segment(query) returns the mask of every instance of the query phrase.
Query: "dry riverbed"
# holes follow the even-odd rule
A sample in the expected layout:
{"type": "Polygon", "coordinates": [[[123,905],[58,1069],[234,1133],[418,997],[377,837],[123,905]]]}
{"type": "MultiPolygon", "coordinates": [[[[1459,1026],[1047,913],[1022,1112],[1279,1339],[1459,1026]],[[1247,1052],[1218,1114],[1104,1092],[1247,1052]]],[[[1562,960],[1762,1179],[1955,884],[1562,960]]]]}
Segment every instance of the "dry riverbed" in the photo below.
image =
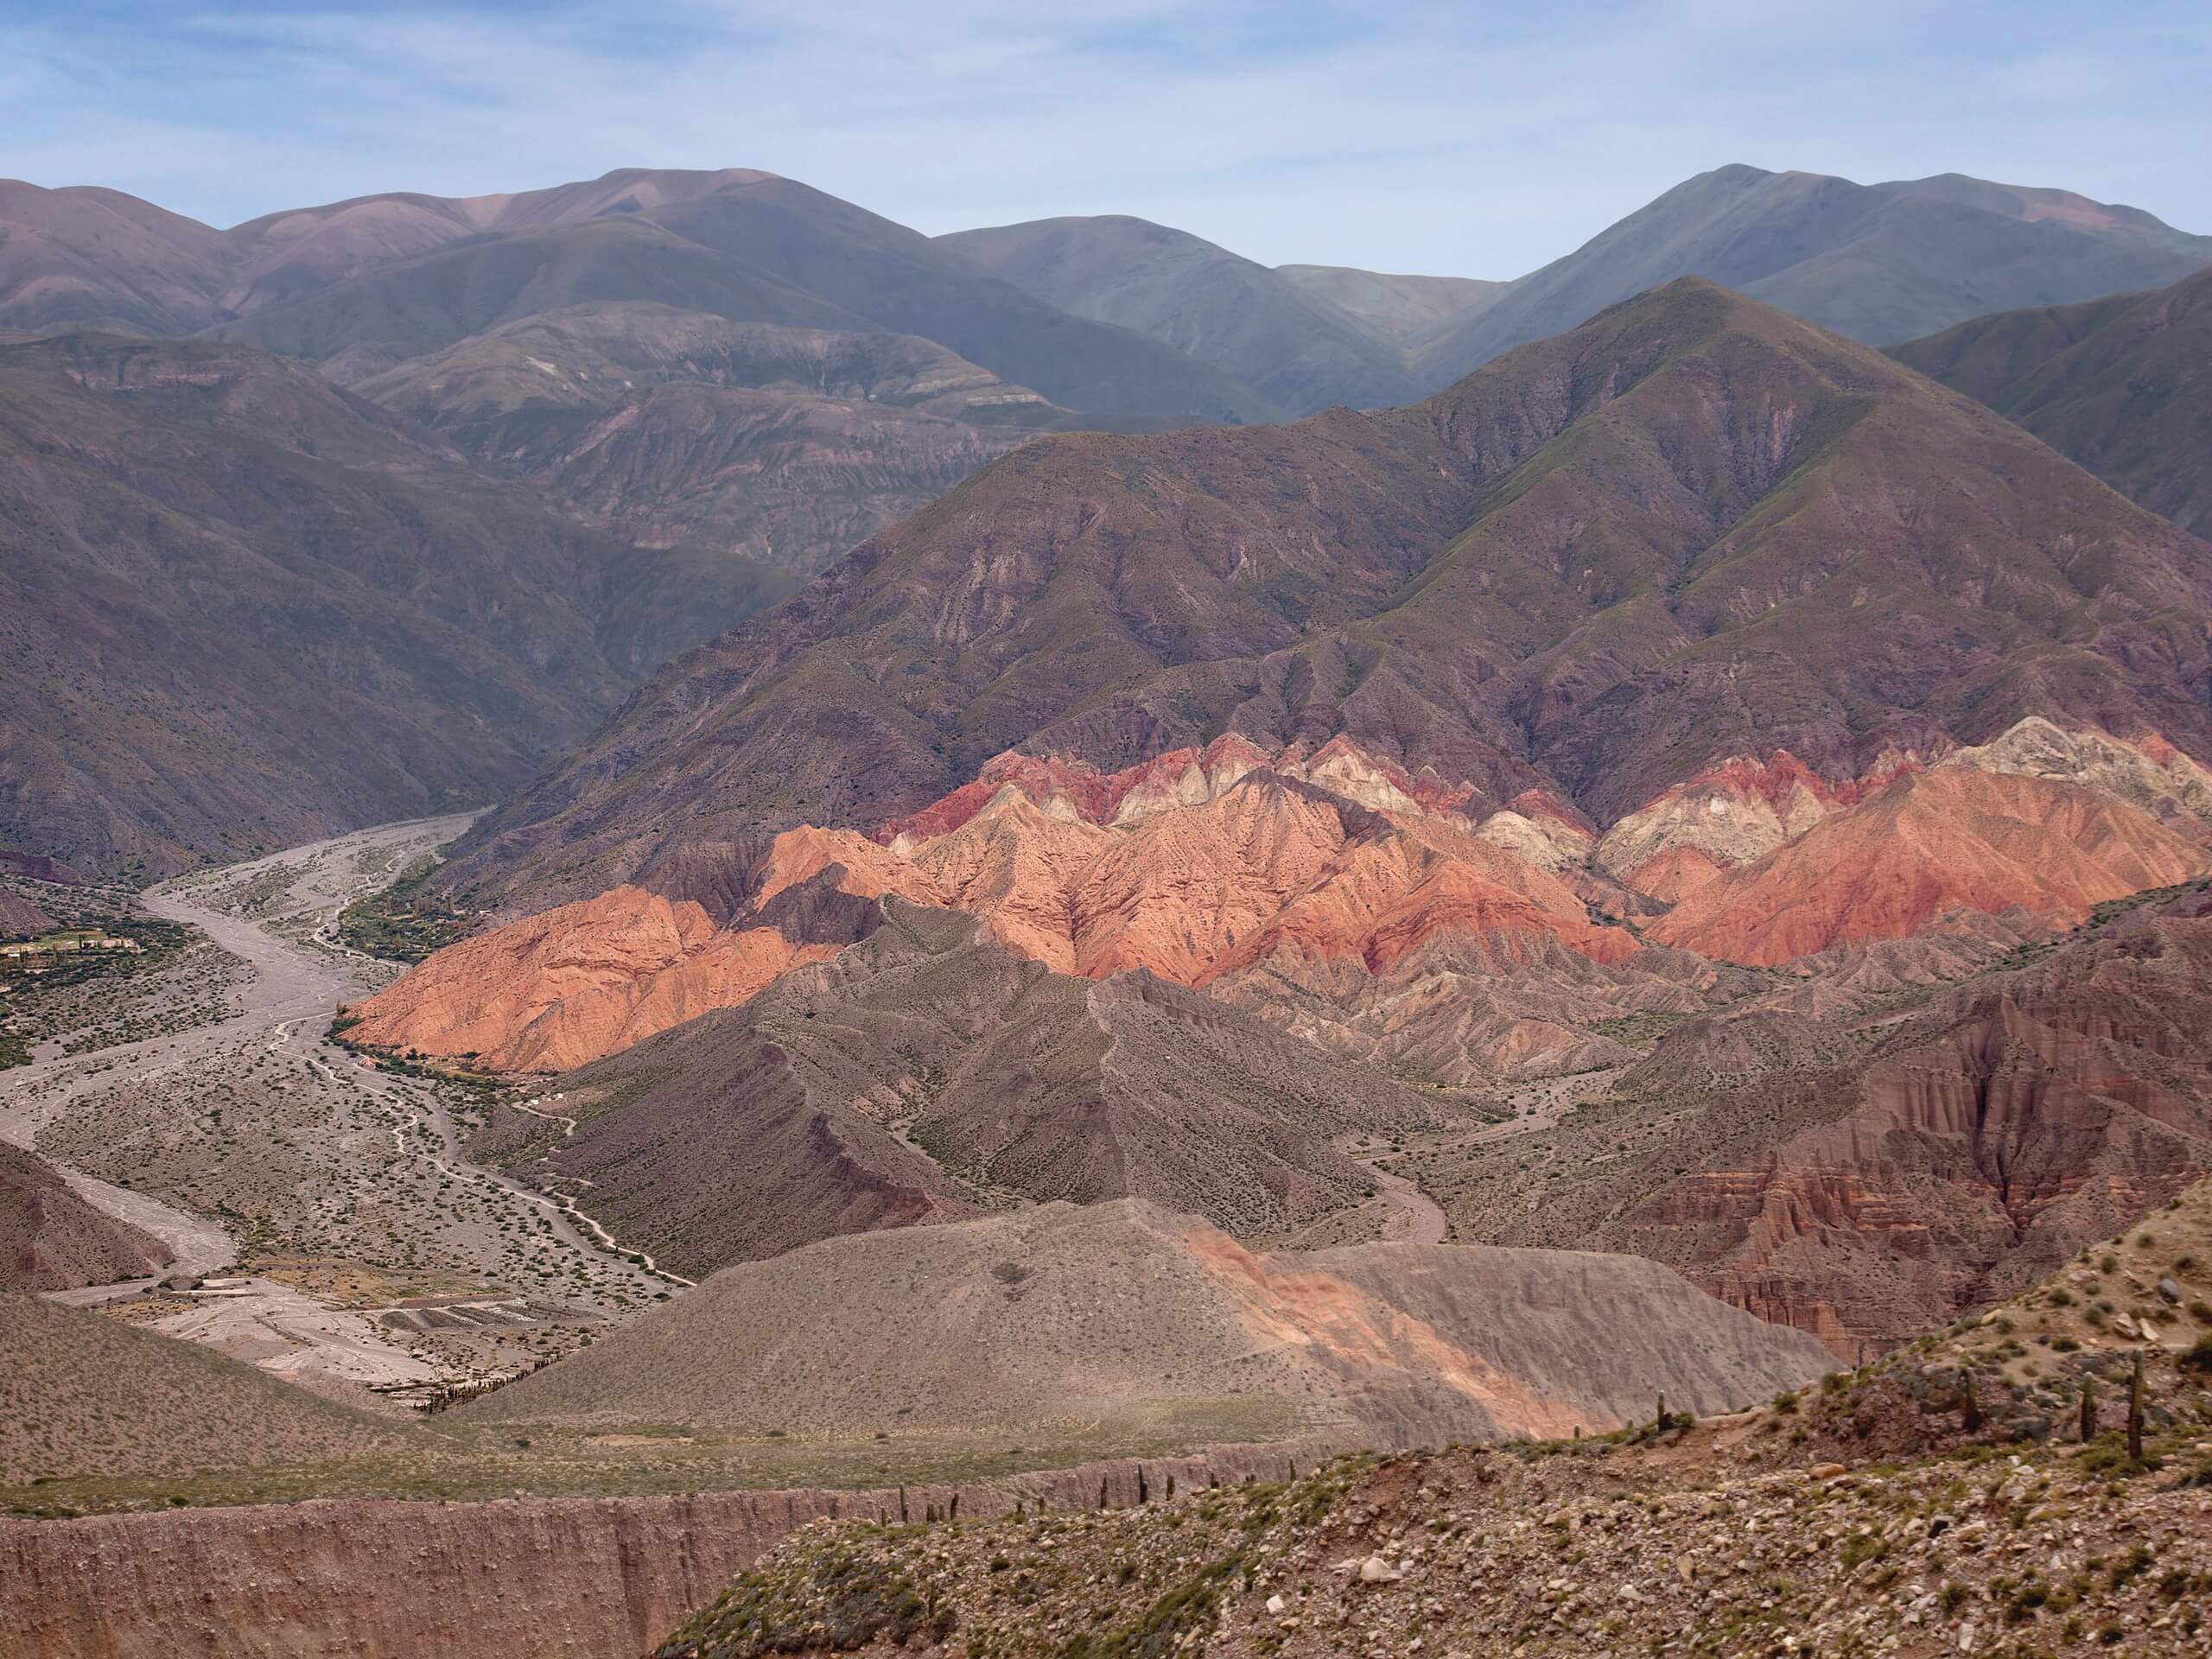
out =
{"type": "Polygon", "coordinates": [[[570,1351],[596,1331],[681,1287],[606,1249],[592,1222],[467,1160],[458,1143],[488,1103],[480,1088],[371,1070],[324,1037],[336,1006],[375,990],[399,970],[336,943],[336,913],[464,829],[464,817],[377,828],[163,885],[143,895],[143,914],[183,930],[188,939],[160,972],[75,988],[71,1029],[44,1033],[32,1064],[0,1073],[0,1137],[35,1147],[96,1205],[160,1236],[178,1255],[178,1269],[210,1281],[179,1296],[139,1283],[67,1294],[331,1393],[417,1394],[510,1372],[570,1351]]]}

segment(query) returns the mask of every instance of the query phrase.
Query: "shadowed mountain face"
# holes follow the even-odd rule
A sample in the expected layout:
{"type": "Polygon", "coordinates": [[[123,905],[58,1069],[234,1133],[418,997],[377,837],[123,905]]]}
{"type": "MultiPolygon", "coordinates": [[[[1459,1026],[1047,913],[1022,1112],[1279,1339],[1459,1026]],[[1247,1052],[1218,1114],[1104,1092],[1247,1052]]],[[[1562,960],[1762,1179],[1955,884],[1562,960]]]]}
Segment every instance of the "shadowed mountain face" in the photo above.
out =
{"type": "Polygon", "coordinates": [[[863,321],[740,261],[694,245],[649,222],[624,218],[467,242],[390,264],[266,307],[219,331],[224,338],[308,361],[340,384],[351,384],[513,320],[594,301],[644,301],[725,319],[810,327],[865,328],[863,321]]]}
{"type": "Polygon", "coordinates": [[[1986,316],[1895,349],[1897,359],[1991,406],[2052,445],[2139,504],[2201,535],[2212,534],[2212,270],[2153,292],[1986,316]]]}
{"type": "Polygon", "coordinates": [[[1326,296],[1318,283],[1303,283],[1186,233],[1131,217],[1108,216],[1052,219],[950,234],[936,241],[1068,313],[1137,330],[1212,365],[1299,416],[1336,404],[1374,409],[1412,402],[1429,388],[1418,384],[1405,348],[1326,296]]]}
{"type": "Polygon", "coordinates": [[[1425,357],[1437,385],[1515,346],[1574,327],[1605,307],[1679,276],[1700,276],[1855,339],[1885,345],[1912,339],[1993,310],[2060,303],[2170,283],[2212,264],[2212,238],[2183,233],[2134,208],[2101,205],[2067,192],[2001,186],[1955,175],[1867,186],[1826,175],[1728,166],[1687,181],[1554,263],[1516,281],[1506,293],[1432,345],[1425,357]]]}
{"type": "Polygon", "coordinates": [[[642,544],[730,550],[804,574],[922,505],[1041,429],[1081,423],[1079,417],[925,339],[887,333],[743,322],[652,302],[608,301],[569,307],[503,324],[361,382],[362,394],[429,426],[490,465],[526,476],[566,513],[642,544]]]}
{"type": "Polygon", "coordinates": [[[98,1210],[73,1190],[58,1171],[35,1153],[0,1141],[0,1298],[21,1293],[68,1289],[157,1272],[174,1259],[170,1251],[156,1238],[98,1210]]]}
{"type": "Polygon", "coordinates": [[[165,875],[204,857],[234,857],[367,823],[474,804],[514,786],[605,715],[636,673],[777,592],[759,566],[729,558],[704,571],[677,556],[643,552],[558,518],[518,486],[492,481],[410,427],[283,359],[213,342],[157,342],[80,334],[0,349],[0,531],[9,646],[0,664],[0,837],[99,872],[165,875]]]}
{"type": "Polygon", "coordinates": [[[1023,448],[868,545],[790,602],[678,664],[563,766],[475,830],[447,879],[517,911],[583,895],[655,870],[701,872],[695,853],[804,823],[871,830],[923,809],[1014,747],[1115,770],[1234,730],[1269,753],[1337,735],[1491,808],[1542,789],[1605,826],[1730,756],[1789,754],[1823,778],[1857,780],[1882,756],[1988,741],[2031,714],[2208,752],[2203,544],[2135,508],[1989,413],[1860,348],[1705,283],[1681,282],[1494,364],[1424,405],[1382,415],[1332,412],[1287,428],[1049,439],[1023,448]]]}

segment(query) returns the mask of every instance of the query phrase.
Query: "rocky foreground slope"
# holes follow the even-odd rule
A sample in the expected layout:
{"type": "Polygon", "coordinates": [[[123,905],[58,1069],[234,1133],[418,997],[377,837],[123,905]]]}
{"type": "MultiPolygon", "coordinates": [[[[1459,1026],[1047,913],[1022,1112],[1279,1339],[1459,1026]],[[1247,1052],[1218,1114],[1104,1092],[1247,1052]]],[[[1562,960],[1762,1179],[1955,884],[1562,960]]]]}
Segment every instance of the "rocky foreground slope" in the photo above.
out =
{"type": "Polygon", "coordinates": [[[112,1318],[0,1289],[0,1487],[18,1488],[62,1479],[181,1480],[209,1471],[298,1467],[380,1456],[399,1459],[431,1454],[408,1424],[338,1405],[200,1344],[138,1331],[112,1318]]]}
{"type": "Polygon", "coordinates": [[[138,1659],[200,1649],[279,1659],[311,1628],[365,1659],[561,1651],[600,1659],[783,1652],[1486,1654],[1648,1648],[1655,1639],[1713,1653],[1833,1652],[2198,1651],[2212,1597],[2212,1441],[2200,1339],[2211,1326],[2212,1210],[2199,1189],[1980,1321],[1747,1412],[1691,1422],[1677,1408],[1614,1435],[1357,1459],[1325,1466],[1260,1447],[1076,1468],[963,1485],[454,1504],[335,1503],[0,1523],[0,1624],[57,1659],[138,1659]],[[2128,1456],[2126,1382],[2136,1350],[2145,1357],[2145,1465],[2128,1456]],[[2083,1382],[2094,1390],[2091,1443],[2080,1444],[2083,1382]]]}
{"type": "Polygon", "coordinates": [[[1748,1412],[1694,1423],[1662,1408],[1625,1436],[1349,1459],[1284,1483],[1183,1491],[1112,1513],[1057,1511],[922,1528],[820,1522],[801,1530],[666,1639],[658,1659],[724,1659],[774,1652],[1297,1655],[1672,1651],[1716,1653],[2200,1652],[2212,1609],[2212,1308],[2202,1301],[2212,1208],[2202,1188],[2145,1219],[2065,1277],[1944,1338],[1748,1412]],[[2136,1363],[2145,1376],[2137,1440],[2126,1388],[2136,1363]]]}

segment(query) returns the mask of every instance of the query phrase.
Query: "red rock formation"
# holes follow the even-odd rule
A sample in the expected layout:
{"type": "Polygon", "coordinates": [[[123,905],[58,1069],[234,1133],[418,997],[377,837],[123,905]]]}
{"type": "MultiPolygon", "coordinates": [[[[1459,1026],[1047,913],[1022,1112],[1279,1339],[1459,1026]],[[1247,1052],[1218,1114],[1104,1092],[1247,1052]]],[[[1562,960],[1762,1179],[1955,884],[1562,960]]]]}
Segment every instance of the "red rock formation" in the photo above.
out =
{"type": "Polygon", "coordinates": [[[1721,872],[1723,866],[1700,847],[1676,842],[1624,874],[1623,880],[1630,888],[1670,905],[1677,905],[1721,872]]]}
{"type": "Polygon", "coordinates": [[[2043,778],[1948,766],[1900,779],[1855,808],[1826,817],[1803,835],[1757,861],[1696,887],[1647,933],[1656,941],[1734,961],[1773,966],[1836,945],[1906,937],[1936,918],[1957,911],[1999,913],[2017,906],[2059,925],[2080,921],[2097,902],[2182,881],[2212,865],[2199,840],[2102,792],[2043,778]]]}
{"type": "MultiPolygon", "coordinates": [[[[1601,963],[1624,962],[1637,947],[1625,931],[1592,925],[1584,899],[1558,878],[1452,817],[1427,814],[1401,785],[1452,798],[1332,744],[1306,769],[1408,805],[1404,814],[1370,814],[1334,792],[1250,768],[1250,747],[1226,738],[1201,753],[1178,752],[1110,779],[1008,755],[986,770],[1000,780],[984,802],[953,798],[921,827],[958,818],[957,827],[922,838],[910,823],[887,846],[851,831],[800,827],[772,842],[754,902],[764,908],[801,883],[828,878],[842,891],[978,914],[1006,945],[1058,972],[1098,978],[1141,969],[1181,983],[1200,986],[1263,963],[1280,976],[1341,963],[1381,974],[1440,938],[1461,939],[1492,965],[1536,960],[1558,944],[1601,963]]],[[[441,1055],[472,1054],[494,1070],[561,1070],[603,1056],[710,1008],[741,1003],[787,969],[833,954],[831,946],[794,944],[769,926],[716,933],[703,909],[626,887],[514,924],[442,952],[360,1008],[357,1041],[441,1055]]],[[[1579,829],[1542,807],[1540,834],[1569,845],[1579,829]]]]}
{"type": "Polygon", "coordinates": [[[1599,864],[1651,896],[1669,899],[1677,896],[1643,885],[1641,876],[1671,884],[1697,868],[1696,857],[1717,868],[1747,862],[1804,833],[1831,813],[1863,799],[1918,762],[1894,752],[1884,753],[1864,777],[1836,781],[1815,772],[1786,750],[1777,750],[1764,761],[1740,755],[1705,769],[1621,818],[1607,831],[1595,855],[1599,864]]]}
{"type": "MultiPolygon", "coordinates": [[[[1057,971],[1096,978],[1139,969],[1264,1007],[1311,1036],[1354,1014],[1376,983],[1446,969],[1459,994],[1513,1002],[1513,1020],[1452,1024],[1482,1052],[1442,1061],[1439,1076],[1542,1065],[1547,1056],[1606,1064],[1572,1013],[1495,982],[1529,973],[1565,985],[1558,947],[1596,964],[1625,964],[1638,950],[1631,932],[1590,918],[1675,906],[1643,929],[1649,942],[1762,966],[1911,935],[1934,918],[2007,912],[2030,929],[2079,920],[2091,905],[2212,868],[2197,804],[2212,802],[2212,779],[2185,756],[2031,721],[1928,772],[1891,752],[1859,780],[1826,781],[1786,753],[1712,767],[1595,839],[1570,808],[1537,790],[1470,827],[1471,790],[1382,763],[1344,740],[1270,757],[1234,734],[1107,775],[1073,762],[1006,753],[970,785],[876,836],[804,825],[776,836],[757,872],[756,912],[805,882],[982,916],[1002,943],[1057,971]],[[1302,1011],[1281,1002],[1286,988],[1309,995],[1302,1011]]],[[[362,1040],[518,1070],[559,1070],[605,1055],[709,1009],[743,1001],[787,969],[833,953],[760,925],[717,933],[702,908],[626,888],[518,924],[444,954],[363,1007],[362,1040]]],[[[1605,999],[1617,1008],[1695,1009],[1671,987],[1605,999]]]]}
{"type": "Polygon", "coordinates": [[[1537,954],[1554,941],[1602,963],[1623,962],[1637,950],[1634,939],[1622,930],[1591,925],[1582,902],[1557,880],[1472,834],[1438,823],[1417,820],[1394,825],[1392,834],[1351,842],[1248,944],[1224,957],[1203,976],[1209,981],[1265,961],[1274,970],[1295,972],[1293,962],[1356,961],[1370,972],[1383,973],[1439,938],[1481,942],[1494,961],[1537,954]]]}
{"type": "Polygon", "coordinates": [[[352,1039],[361,1044],[446,1057],[471,1056],[486,1069],[507,1071],[567,1070],[714,1008],[741,1003],[790,968],[833,954],[828,947],[792,945],[772,927],[718,932],[702,908],[626,887],[525,919],[440,950],[393,986],[355,1007],[352,1039]]]}

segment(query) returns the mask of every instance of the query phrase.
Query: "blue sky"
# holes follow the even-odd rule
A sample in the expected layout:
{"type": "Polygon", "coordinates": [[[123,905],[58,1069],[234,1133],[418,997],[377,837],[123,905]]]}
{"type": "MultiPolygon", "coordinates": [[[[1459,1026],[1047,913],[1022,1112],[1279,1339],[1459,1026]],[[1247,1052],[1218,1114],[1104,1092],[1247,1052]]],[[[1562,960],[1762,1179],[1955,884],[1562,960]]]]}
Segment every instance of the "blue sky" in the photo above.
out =
{"type": "Polygon", "coordinates": [[[1187,228],[1253,257],[1503,278],[1554,258],[1685,176],[1729,161],[1882,180],[1951,170],[2137,205],[2187,229],[2212,232],[2212,3],[2102,3],[1624,0],[1490,6],[1294,0],[1096,0],[1093,3],[677,0],[645,4],[216,3],[214,0],[0,0],[0,176],[118,187],[222,226],[277,208],[394,188],[462,195],[526,188],[632,165],[760,167],[791,175],[930,232],[1069,213],[1128,212],[1187,228]]]}

